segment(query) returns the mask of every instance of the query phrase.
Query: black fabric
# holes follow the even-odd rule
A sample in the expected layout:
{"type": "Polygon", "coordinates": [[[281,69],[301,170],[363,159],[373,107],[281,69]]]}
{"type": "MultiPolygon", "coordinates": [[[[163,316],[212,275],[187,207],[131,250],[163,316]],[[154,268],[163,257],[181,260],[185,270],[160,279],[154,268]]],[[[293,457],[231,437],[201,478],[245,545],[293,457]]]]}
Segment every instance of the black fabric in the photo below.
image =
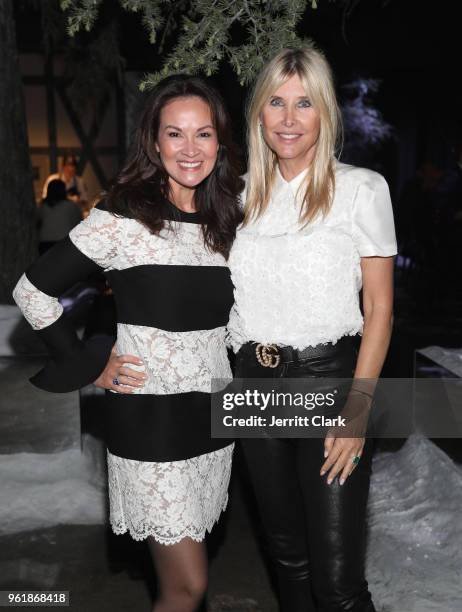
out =
{"type": "MultiPolygon", "coordinates": [[[[164,199],[159,205],[161,212],[162,219],[169,221],[185,222],[189,223],[200,224],[202,223],[202,216],[200,212],[185,212],[178,208],[168,200],[164,199]]],[[[94,207],[100,210],[111,212],[105,199],[103,199],[94,207]]],[[[125,218],[136,218],[127,211],[122,215],[117,214],[119,213],[112,213],[118,216],[123,216],[125,218]]]]}
{"type": "Polygon", "coordinates": [[[106,392],[106,443],[110,452],[115,455],[133,460],[164,462],[182,460],[220,449],[230,444],[233,440],[220,438],[211,438],[210,416],[211,400],[209,393],[192,392],[164,395],[130,394],[129,395],[106,392]]]}
{"type": "MultiPolygon", "coordinates": [[[[324,461],[324,438],[294,439],[263,438],[240,440],[256,496],[266,539],[266,548],[277,575],[282,612],[376,612],[364,574],[364,562],[366,535],[366,513],[372,461],[373,439],[366,440],[360,462],[341,487],[337,476],[331,485],[327,485],[327,474],[321,477],[319,472],[324,461]]],[[[296,362],[282,364],[274,369],[262,367],[256,360],[255,352],[245,347],[236,356],[236,378],[284,377],[293,378],[317,377],[350,377],[356,361],[355,339],[347,337],[334,344],[318,345],[315,356],[296,362]]]]}
{"type": "Polygon", "coordinates": [[[73,244],[68,236],[44,253],[26,272],[26,276],[33,285],[41,291],[46,294],[53,297],[58,297],[79,281],[83,280],[96,271],[102,268],[85,255],[73,244]]]}
{"type": "Polygon", "coordinates": [[[43,369],[29,380],[37,387],[50,392],[61,393],[77,390],[95,381],[102,372],[110,356],[112,348],[115,342],[115,338],[111,336],[95,336],[85,341],[79,340],[73,327],[68,320],[62,316],[51,325],[36,332],[46,345],[50,353],[50,359],[43,369]]]}
{"type": "Polygon", "coordinates": [[[119,323],[154,327],[168,331],[182,332],[203,329],[212,329],[226,325],[233,302],[233,288],[228,267],[216,266],[141,265],[123,270],[112,270],[106,274],[115,295],[119,323]]]}

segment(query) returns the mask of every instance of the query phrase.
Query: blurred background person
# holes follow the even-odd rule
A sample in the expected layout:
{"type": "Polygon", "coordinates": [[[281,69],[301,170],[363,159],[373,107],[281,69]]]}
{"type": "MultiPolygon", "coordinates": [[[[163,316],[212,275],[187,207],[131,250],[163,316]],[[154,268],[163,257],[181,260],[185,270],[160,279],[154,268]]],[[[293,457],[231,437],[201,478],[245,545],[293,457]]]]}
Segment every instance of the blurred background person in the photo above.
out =
{"type": "Polygon", "coordinates": [[[64,182],[68,199],[72,200],[79,205],[83,213],[87,212],[89,204],[88,192],[82,177],[77,175],[77,159],[74,155],[68,154],[63,157],[62,164],[60,172],[49,175],[44,184],[43,188],[42,197],[46,198],[49,183],[53,180],[59,179],[64,182]]]}
{"type": "Polygon", "coordinates": [[[82,214],[78,204],[67,197],[67,192],[65,183],[59,179],[52,179],[48,183],[45,197],[39,209],[39,252],[42,254],[59,241],[66,237],[69,233],[82,219],[82,214]]]}

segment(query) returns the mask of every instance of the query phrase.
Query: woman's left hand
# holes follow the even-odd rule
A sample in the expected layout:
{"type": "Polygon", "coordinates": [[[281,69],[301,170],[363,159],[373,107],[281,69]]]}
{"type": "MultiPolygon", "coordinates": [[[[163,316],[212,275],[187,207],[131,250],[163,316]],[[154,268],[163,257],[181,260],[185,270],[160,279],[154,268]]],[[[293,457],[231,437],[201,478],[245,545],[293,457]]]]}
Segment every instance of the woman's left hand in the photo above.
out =
{"type": "Polygon", "coordinates": [[[361,456],[365,442],[365,438],[354,438],[350,437],[346,438],[334,437],[333,433],[328,433],[325,439],[325,450],[328,454],[327,458],[321,468],[320,473],[322,477],[328,471],[327,482],[329,485],[337,475],[341,474],[339,480],[341,486],[356,466],[352,459],[356,456],[361,456]]]}

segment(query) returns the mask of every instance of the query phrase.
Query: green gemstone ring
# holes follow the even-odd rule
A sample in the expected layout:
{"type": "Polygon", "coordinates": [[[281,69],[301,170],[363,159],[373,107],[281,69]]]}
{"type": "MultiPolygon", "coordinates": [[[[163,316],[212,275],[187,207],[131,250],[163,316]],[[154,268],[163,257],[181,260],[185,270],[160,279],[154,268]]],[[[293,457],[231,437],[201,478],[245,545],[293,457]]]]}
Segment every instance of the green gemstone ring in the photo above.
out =
{"type": "Polygon", "coordinates": [[[357,455],[352,458],[352,462],[356,465],[358,464],[360,460],[360,456],[357,455]]]}

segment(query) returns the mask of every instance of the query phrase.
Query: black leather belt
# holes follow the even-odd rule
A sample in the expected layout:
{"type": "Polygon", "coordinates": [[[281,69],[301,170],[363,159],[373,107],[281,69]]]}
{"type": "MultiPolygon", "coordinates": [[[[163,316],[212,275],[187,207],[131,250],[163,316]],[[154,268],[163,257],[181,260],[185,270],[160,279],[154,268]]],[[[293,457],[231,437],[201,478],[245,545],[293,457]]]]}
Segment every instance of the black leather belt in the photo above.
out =
{"type": "Polygon", "coordinates": [[[274,368],[283,363],[289,363],[296,362],[312,358],[328,358],[336,355],[354,342],[354,337],[350,336],[342,336],[335,344],[330,342],[313,346],[309,346],[301,350],[295,348],[291,346],[282,346],[271,344],[265,344],[254,342],[248,342],[241,347],[244,352],[255,354],[257,360],[262,366],[274,368]]]}

